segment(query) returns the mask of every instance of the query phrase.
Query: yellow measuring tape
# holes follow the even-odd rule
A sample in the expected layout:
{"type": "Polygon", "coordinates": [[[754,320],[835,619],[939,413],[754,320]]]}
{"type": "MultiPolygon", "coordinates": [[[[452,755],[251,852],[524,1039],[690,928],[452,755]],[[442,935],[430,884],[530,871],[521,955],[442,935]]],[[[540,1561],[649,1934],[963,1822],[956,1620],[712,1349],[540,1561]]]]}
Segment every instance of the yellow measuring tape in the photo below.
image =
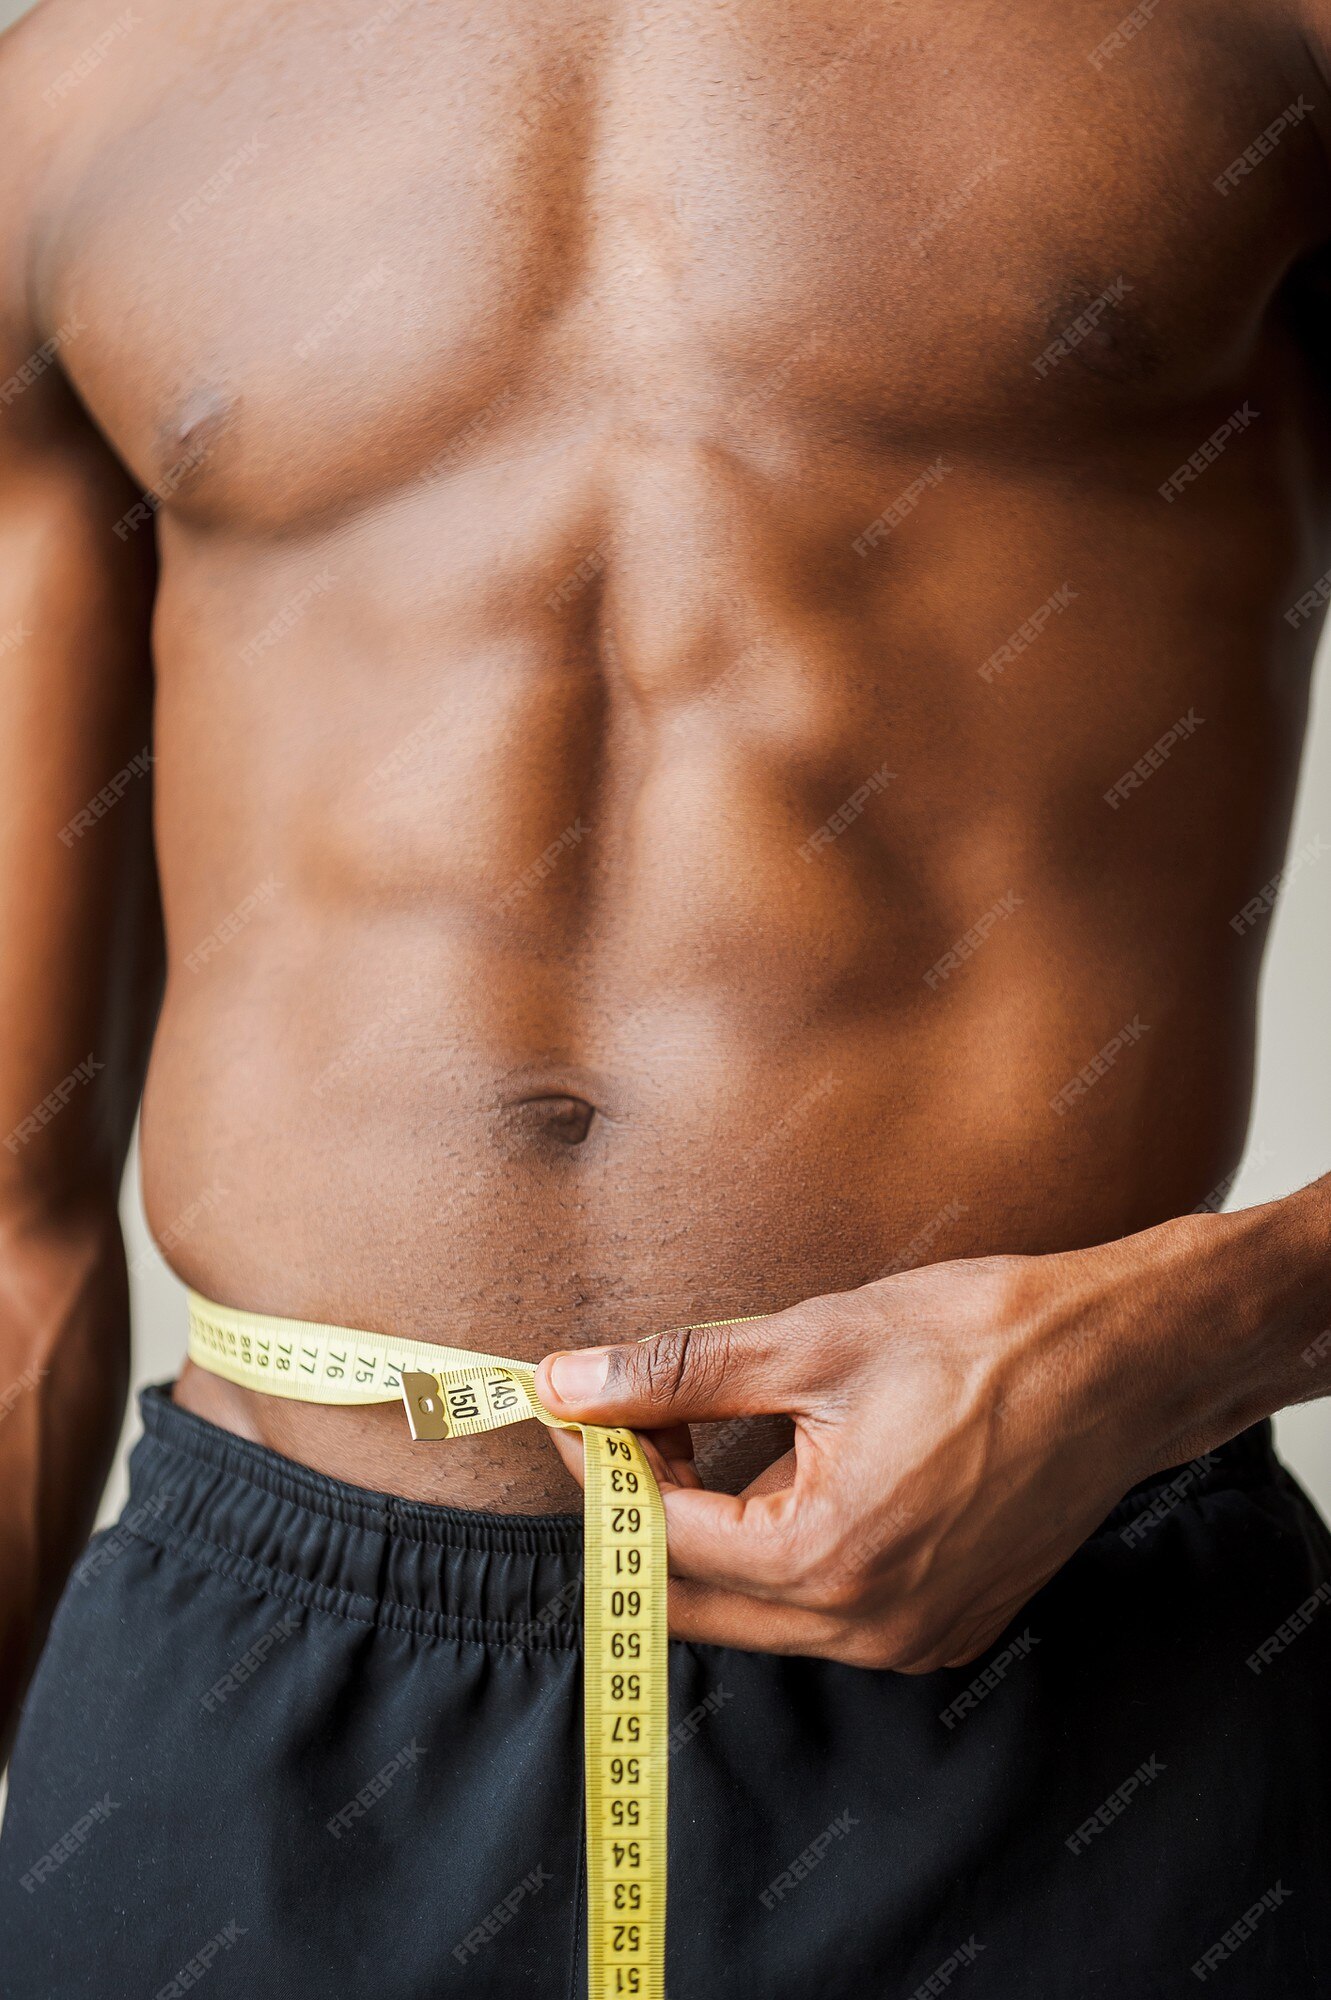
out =
{"type": "Polygon", "coordinates": [[[666,1519],[656,1482],[637,1437],[630,1431],[567,1423],[548,1413],[534,1392],[534,1365],[479,1353],[340,1327],[246,1313],[189,1294],[189,1355],[199,1366],[249,1389],[319,1404],[361,1405],[404,1400],[413,1437],[439,1439],[488,1431],[530,1418],[582,1433],[585,1456],[584,1600],[584,1719],[590,2000],[664,2000],[668,1732],[666,1519]]]}

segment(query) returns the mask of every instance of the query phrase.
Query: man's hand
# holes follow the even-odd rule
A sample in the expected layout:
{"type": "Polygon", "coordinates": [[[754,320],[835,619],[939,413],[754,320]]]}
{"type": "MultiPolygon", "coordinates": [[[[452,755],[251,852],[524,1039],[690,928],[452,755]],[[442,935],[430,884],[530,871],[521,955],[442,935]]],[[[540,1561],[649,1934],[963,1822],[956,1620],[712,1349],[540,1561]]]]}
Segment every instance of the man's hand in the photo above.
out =
{"type": "MultiPolygon", "coordinates": [[[[919,1673],[966,1662],[985,1650],[1138,1479],[1216,1444],[1262,1414],[1262,1396],[1225,1355],[1215,1313],[1234,1310],[1234,1261],[1219,1253],[1241,1233],[1243,1217],[1189,1217],[1096,1249],[1041,1257],[963,1260],[898,1275],[748,1323],[660,1335],[640,1343],[547,1356],[536,1376],[538,1393],[558,1415],[639,1429],[650,1446],[667,1508],[674,1635],[748,1649],[821,1655],[845,1663],[919,1673]],[[784,1412],[796,1422],[796,1447],[737,1497],[702,1490],[691,1461],[690,1421],[784,1412]]],[[[572,1470],[581,1471],[577,1434],[551,1433],[572,1470]]]]}

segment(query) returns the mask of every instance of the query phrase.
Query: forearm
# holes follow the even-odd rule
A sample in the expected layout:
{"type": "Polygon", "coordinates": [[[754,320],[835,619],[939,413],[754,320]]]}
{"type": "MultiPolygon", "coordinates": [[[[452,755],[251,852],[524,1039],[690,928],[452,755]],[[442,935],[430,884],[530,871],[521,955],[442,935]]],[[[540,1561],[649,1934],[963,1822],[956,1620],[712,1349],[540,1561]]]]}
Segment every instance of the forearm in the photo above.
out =
{"type": "Polygon", "coordinates": [[[966,1259],[910,1270],[747,1323],[670,1332],[646,1341],[551,1356],[538,1369],[536,1388],[549,1409],[578,1422],[631,1425],[656,1441],[675,1587],[671,1630],[704,1643],[817,1655],[853,1665],[928,1673],[974,1659],[1095,1531],[1136,1481],[1209,1452],[1280,1407],[1331,1392],[1331,1177],[1281,1201],[1227,1215],[1189,1215],[1078,1251],[966,1259]],[[789,1412],[798,1440],[779,1481],[758,1481],[738,1497],[709,1491],[664,1448],[683,1424],[789,1412]]]}
{"type": "Polygon", "coordinates": [[[1151,1257],[1157,1283],[1124,1291],[1132,1316],[1119,1357],[1127,1368],[1139,1370],[1146,1396],[1154,1402],[1155,1429],[1167,1461],[1180,1462],[1287,1406],[1331,1393],[1331,1175],[1281,1199],[1227,1214],[1184,1217],[1124,1243],[1123,1250],[1156,1238],[1151,1257]]]}
{"type": "Polygon", "coordinates": [[[103,1195],[92,1207],[56,1214],[0,1215],[0,1761],[8,1753],[19,1705],[65,1578],[89,1532],[119,1434],[128,1382],[129,1324],[126,1268],[116,1213],[103,1195]]]}

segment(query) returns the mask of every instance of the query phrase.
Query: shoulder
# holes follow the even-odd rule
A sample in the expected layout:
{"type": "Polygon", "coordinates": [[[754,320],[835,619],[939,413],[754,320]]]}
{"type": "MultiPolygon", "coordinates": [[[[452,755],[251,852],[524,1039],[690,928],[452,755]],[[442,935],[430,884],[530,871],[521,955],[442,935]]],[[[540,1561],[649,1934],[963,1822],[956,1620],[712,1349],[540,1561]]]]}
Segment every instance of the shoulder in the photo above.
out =
{"type": "Polygon", "coordinates": [[[67,409],[58,355],[69,331],[51,324],[45,296],[72,185],[95,157],[108,95],[114,95],[115,80],[99,76],[117,43],[130,35],[141,17],[130,4],[108,14],[104,0],[40,0],[0,34],[0,130],[5,136],[6,173],[0,174],[0,439],[10,452],[21,449],[24,440],[47,433],[49,418],[67,409]]]}
{"type": "Polygon", "coordinates": [[[0,309],[8,327],[26,308],[29,331],[42,332],[44,283],[71,204],[96,176],[104,144],[135,112],[145,73],[154,70],[164,25],[160,0],[39,0],[0,34],[0,132],[4,132],[7,172],[0,176],[0,309]]]}
{"type": "Polygon", "coordinates": [[[82,0],[42,0],[0,34],[0,129],[5,132],[9,171],[0,177],[0,357],[11,365],[15,349],[32,343],[40,333],[40,315],[35,297],[36,251],[42,239],[41,220],[47,209],[53,172],[59,158],[73,67],[72,51],[82,31],[92,36],[92,15],[82,0]]]}

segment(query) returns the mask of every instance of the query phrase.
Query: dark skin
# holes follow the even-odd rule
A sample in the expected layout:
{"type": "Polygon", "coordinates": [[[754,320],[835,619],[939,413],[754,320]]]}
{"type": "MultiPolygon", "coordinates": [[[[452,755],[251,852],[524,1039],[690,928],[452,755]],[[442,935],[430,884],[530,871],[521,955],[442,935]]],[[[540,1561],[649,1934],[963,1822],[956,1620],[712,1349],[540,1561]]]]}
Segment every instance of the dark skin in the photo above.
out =
{"type": "MultiPolygon", "coordinates": [[[[677,1633],[913,1670],[974,1656],[1134,1480],[1321,1386],[1298,1355],[1330,1315],[1326,1183],[1244,1217],[1187,1216],[1236,1165],[1248,1118],[1258,974],[1270,915],[1232,923],[1282,866],[1320,616],[1281,616],[1331,563],[1324,312],[1331,96],[1319,69],[1329,18],[1292,6],[1175,4],[1099,61],[1117,6],[625,9],[567,6],[145,5],[92,64],[104,7],[52,0],[0,43],[0,114],[27,172],[0,209],[0,382],[54,338],[51,360],[0,411],[0,632],[29,628],[1,659],[0,1126],[15,1132],[91,1052],[102,1066],[0,1158],[0,1336],[8,1380],[44,1368],[0,1427],[3,1704],[11,1707],[102,1482],[124,1399],[127,1306],[113,1198],[141,1085],[147,1213],[183,1278],[226,1303],[534,1357],[624,1342],[605,1396],[570,1385],[564,1410],[643,1425],[667,1483],[677,1633]],[[1223,195],[1213,181],[1303,92],[1311,105],[1223,195]],[[736,1313],[776,1314],[751,1329],[636,1345],[655,1329],[736,1313]],[[60,838],[150,739],[154,770],[60,838]],[[1245,404],[1254,412],[1166,498],[1159,488],[1245,404]],[[1117,800],[1104,797],[1186,715],[1198,718],[1117,800]]],[[[359,1484],[446,1503],[526,1511],[576,1506],[577,1447],[530,1426],[448,1447],[412,1446],[399,1411],[335,1412],[254,1397],[186,1366],[176,1398],[215,1422],[359,1484]]]]}

